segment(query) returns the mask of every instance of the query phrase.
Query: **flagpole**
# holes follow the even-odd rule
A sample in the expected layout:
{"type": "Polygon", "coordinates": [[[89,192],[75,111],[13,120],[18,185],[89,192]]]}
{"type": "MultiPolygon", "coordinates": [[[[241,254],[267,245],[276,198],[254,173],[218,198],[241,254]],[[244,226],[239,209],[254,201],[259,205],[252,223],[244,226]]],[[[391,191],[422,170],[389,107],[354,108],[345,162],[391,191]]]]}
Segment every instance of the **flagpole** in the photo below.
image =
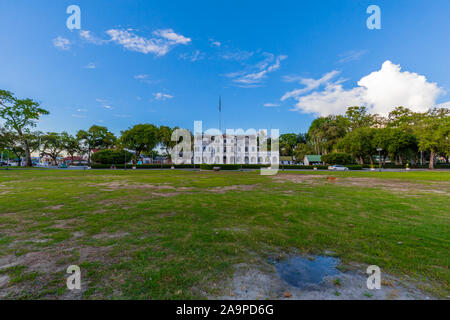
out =
{"type": "Polygon", "coordinates": [[[219,96],[219,130],[221,133],[221,96],[219,96]]]}

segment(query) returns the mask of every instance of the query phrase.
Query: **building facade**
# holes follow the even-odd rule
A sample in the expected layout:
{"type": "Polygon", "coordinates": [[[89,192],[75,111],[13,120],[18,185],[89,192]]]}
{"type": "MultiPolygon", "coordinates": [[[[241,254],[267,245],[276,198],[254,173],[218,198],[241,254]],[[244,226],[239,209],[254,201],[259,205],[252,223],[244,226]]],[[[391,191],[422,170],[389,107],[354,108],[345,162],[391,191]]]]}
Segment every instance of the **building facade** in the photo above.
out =
{"type": "Polygon", "coordinates": [[[279,164],[279,151],[267,151],[267,147],[260,145],[256,134],[237,135],[237,134],[216,135],[204,133],[197,133],[194,137],[194,147],[193,160],[195,164],[279,164]]]}

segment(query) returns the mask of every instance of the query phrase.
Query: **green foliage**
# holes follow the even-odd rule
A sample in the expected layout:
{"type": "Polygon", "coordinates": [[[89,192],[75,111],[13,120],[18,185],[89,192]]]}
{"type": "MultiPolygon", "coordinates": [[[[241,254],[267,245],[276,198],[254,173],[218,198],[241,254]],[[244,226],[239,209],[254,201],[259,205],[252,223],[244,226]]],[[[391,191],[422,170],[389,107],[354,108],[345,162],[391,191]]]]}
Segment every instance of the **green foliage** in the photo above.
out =
{"type": "Polygon", "coordinates": [[[170,154],[171,149],[175,146],[177,142],[176,141],[172,141],[172,133],[179,127],[171,128],[167,126],[160,126],[158,130],[158,141],[161,145],[161,146],[165,151],[166,155],[170,157],[171,152],[170,154]]]}
{"type": "Polygon", "coordinates": [[[43,115],[50,114],[46,109],[41,108],[39,103],[31,99],[17,99],[11,92],[4,90],[0,90],[0,118],[4,120],[4,125],[6,129],[14,130],[20,138],[22,146],[21,147],[24,151],[26,159],[26,165],[31,167],[31,155],[29,143],[27,135],[30,133],[30,128],[35,127],[37,122],[42,114],[43,115]]]}
{"type": "Polygon", "coordinates": [[[121,132],[122,135],[120,141],[123,147],[136,151],[137,158],[142,152],[151,152],[155,148],[158,143],[158,136],[159,132],[157,127],[151,124],[137,124],[127,130],[121,132]]]}
{"type": "Polygon", "coordinates": [[[108,165],[109,168],[111,164],[122,164],[126,162],[129,162],[134,156],[133,154],[127,151],[123,150],[118,150],[104,149],[106,150],[101,150],[93,154],[91,158],[95,162],[100,164],[104,164],[108,165]]]}
{"type": "Polygon", "coordinates": [[[337,153],[332,153],[324,155],[322,155],[321,159],[324,163],[333,164],[339,164],[343,165],[350,164],[355,164],[355,159],[350,154],[346,153],[341,153],[335,152],[337,153]]]}
{"type": "Polygon", "coordinates": [[[85,147],[86,151],[90,152],[93,149],[105,149],[110,148],[114,146],[117,140],[114,134],[107,129],[107,128],[103,126],[93,125],[87,131],[83,130],[79,130],[76,135],[79,142],[85,147]]]}

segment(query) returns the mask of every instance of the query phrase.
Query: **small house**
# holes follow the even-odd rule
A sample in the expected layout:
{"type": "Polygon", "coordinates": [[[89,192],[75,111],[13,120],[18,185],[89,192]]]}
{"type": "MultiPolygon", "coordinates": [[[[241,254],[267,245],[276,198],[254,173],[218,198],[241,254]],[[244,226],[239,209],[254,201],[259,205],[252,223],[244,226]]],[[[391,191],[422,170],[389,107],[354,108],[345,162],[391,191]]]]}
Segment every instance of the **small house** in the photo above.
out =
{"type": "Polygon", "coordinates": [[[317,165],[322,163],[321,159],[321,155],[305,155],[303,162],[304,162],[304,165],[317,165]]]}

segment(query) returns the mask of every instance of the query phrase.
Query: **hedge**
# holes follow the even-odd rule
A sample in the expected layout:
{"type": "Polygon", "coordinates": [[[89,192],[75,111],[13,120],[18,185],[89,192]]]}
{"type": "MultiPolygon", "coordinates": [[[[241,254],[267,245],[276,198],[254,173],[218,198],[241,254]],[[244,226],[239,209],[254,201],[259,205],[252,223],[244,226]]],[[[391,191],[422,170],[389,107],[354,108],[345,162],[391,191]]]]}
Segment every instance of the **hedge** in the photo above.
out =
{"type": "MultiPolygon", "coordinates": [[[[383,165],[380,167],[390,169],[388,168],[395,169],[404,169],[406,168],[406,164],[401,165],[397,165],[389,163],[383,165]]],[[[433,166],[437,169],[450,169],[450,164],[436,164],[433,166]]],[[[415,165],[411,165],[410,163],[409,167],[412,168],[422,168],[426,169],[428,168],[428,164],[424,165],[417,164],[415,165]]],[[[364,164],[363,167],[366,168],[371,168],[371,165],[367,164],[364,164]]],[[[379,164],[377,163],[372,165],[375,168],[379,168],[379,164]]]]}
{"type": "MultiPolygon", "coordinates": [[[[182,164],[178,165],[170,164],[138,164],[134,165],[130,164],[126,164],[126,168],[131,169],[132,167],[136,167],[136,169],[158,169],[165,168],[165,169],[173,167],[178,168],[194,168],[193,164],[182,164]]],[[[112,164],[100,164],[96,163],[91,165],[92,170],[93,169],[107,169],[111,168],[112,164]]],[[[125,168],[125,164],[115,164],[116,168],[121,169],[125,168]]],[[[194,166],[199,169],[199,165],[194,166]]]]}
{"type": "MultiPolygon", "coordinates": [[[[312,169],[316,168],[321,170],[325,170],[328,169],[328,165],[280,165],[279,169],[312,169]]],[[[344,166],[350,169],[348,170],[362,170],[364,166],[360,165],[346,165],[344,166]]]]}
{"type": "MultiPolygon", "coordinates": [[[[158,169],[162,168],[167,169],[173,167],[178,169],[183,168],[199,168],[203,170],[213,170],[214,167],[219,167],[223,170],[229,170],[250,169],[258,169],[270,166],[269,165],[259,164],[200,164],[196,164],[194,167],[194,164],[182,164],[178,165],[168,164],[140,164],[135,165],[127,164],[126,168],[130,169],[134,166],[137,169],[158,169]]],[[[287,169],[308,169],[312,170],[315,168],[324,170],[328,169],[328,165],[280,165],[279,168],[280,170],[287,169]]],[[[113,164],[92,164],[91,167],[93,169],[110,169],[113,164]]],[[[364,167],[360,165],[346,165],[351,170],[360,170],[364,167]]],[[[116,164],[116,169],[122,169],[125,167],[124,164],[116,164]]]]}

